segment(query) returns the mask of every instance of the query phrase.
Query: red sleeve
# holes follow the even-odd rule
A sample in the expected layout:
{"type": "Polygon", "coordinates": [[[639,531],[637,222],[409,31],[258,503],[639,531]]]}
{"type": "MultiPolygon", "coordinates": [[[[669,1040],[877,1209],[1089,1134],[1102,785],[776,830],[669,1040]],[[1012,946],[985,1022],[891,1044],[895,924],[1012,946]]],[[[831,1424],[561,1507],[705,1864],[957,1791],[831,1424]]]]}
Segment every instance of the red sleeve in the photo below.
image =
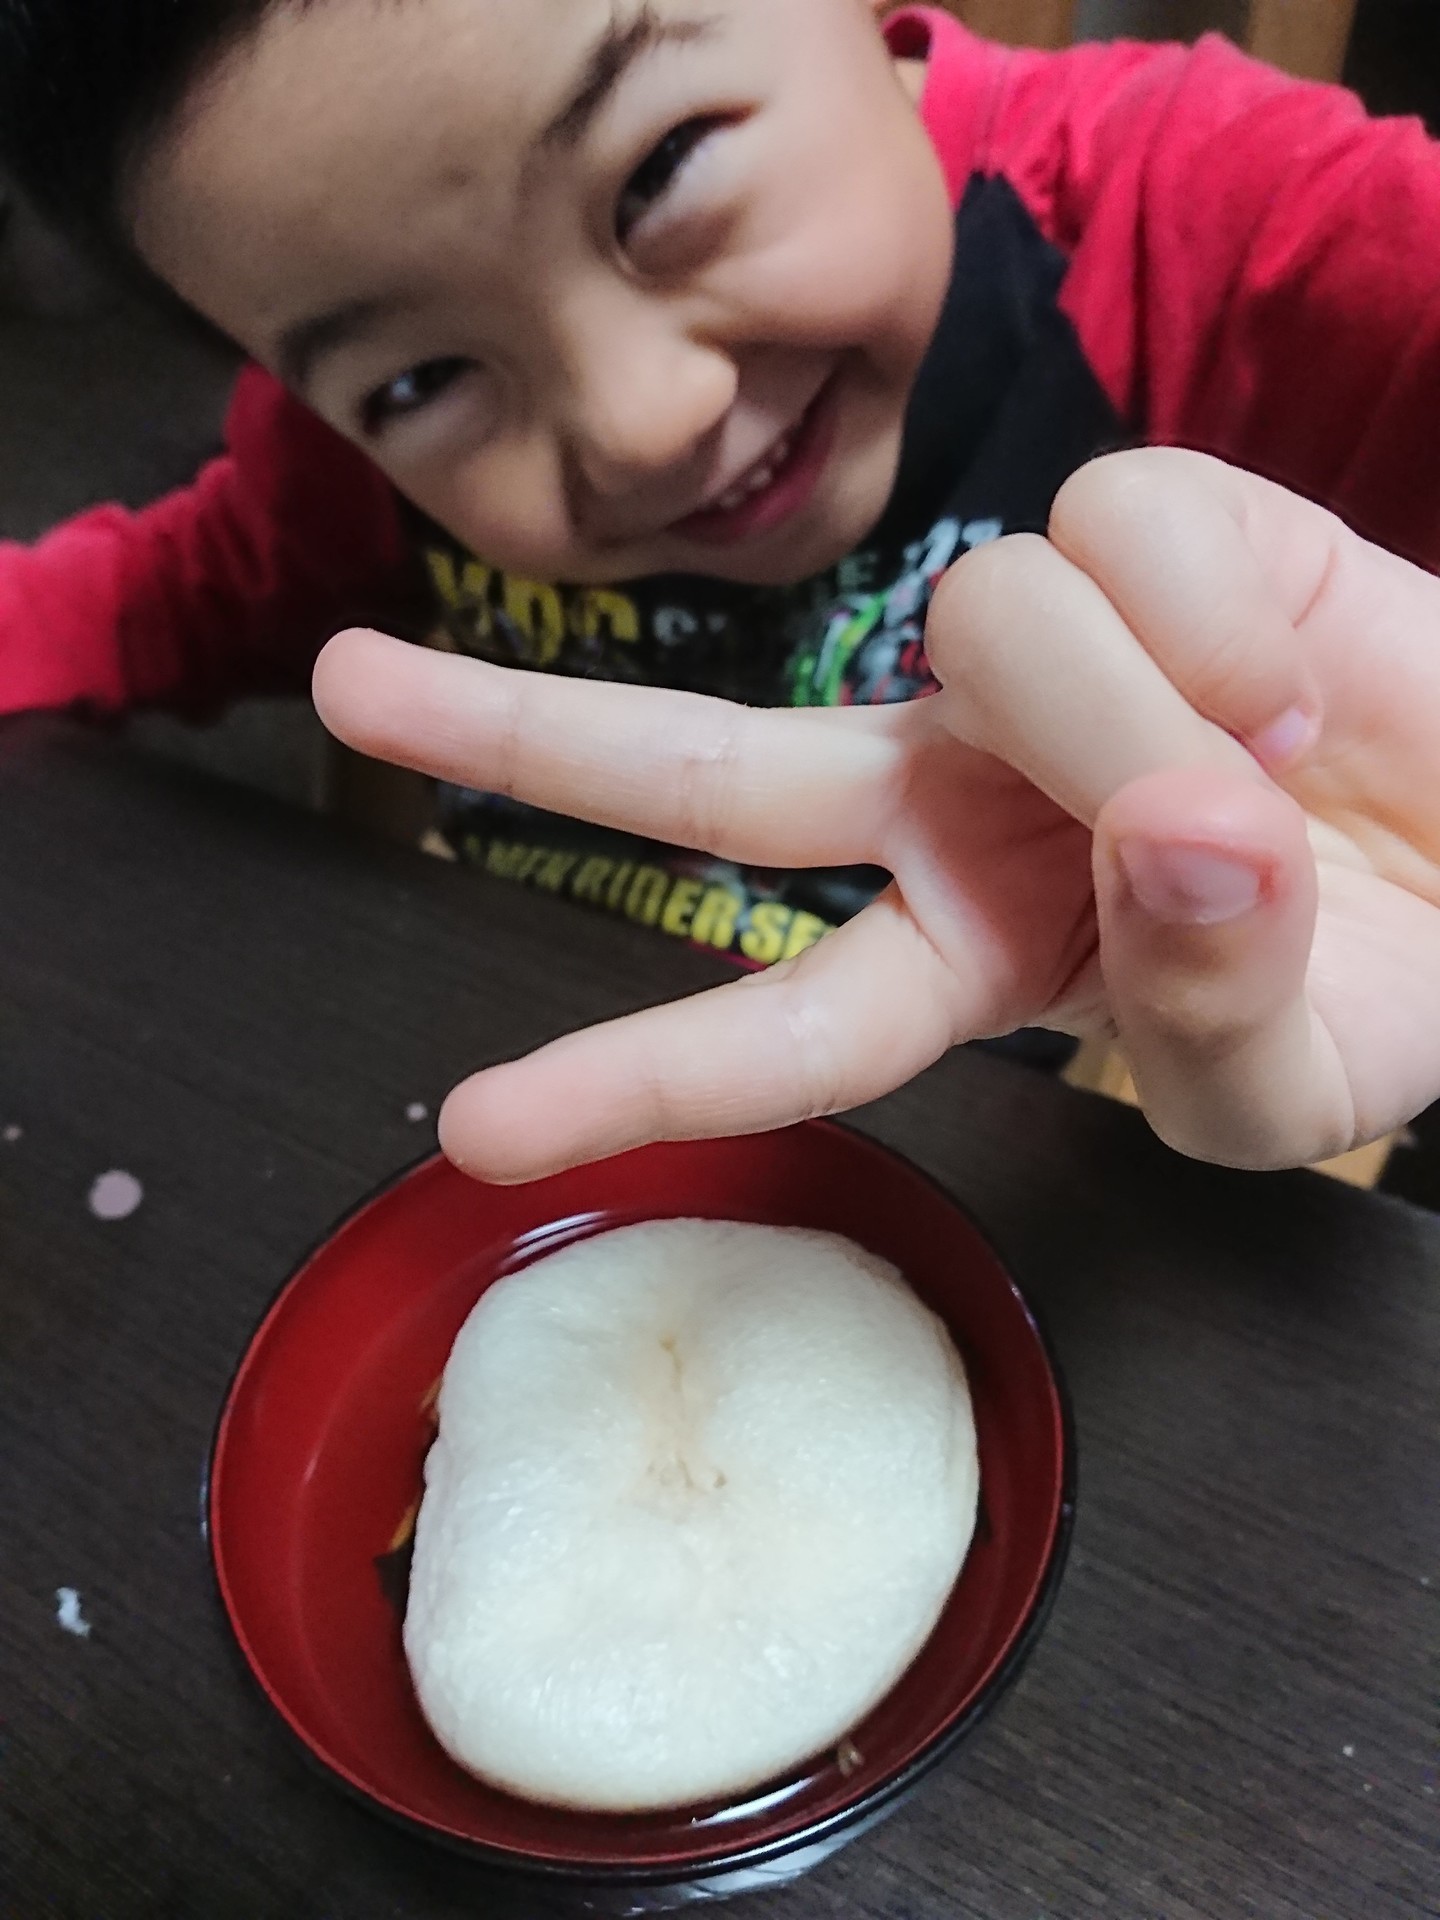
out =
{"type": "Polygon", "coordinates": [[[0,544],[0,712],[73,705],[110,713],[149,704],[203,716],[239,694],[301,689],[320,646],[336,628],[358,621],[403,625],[416,616],[422,592],[391,488],[374,467],[256,368],[239,377],[226,424],[226,450],[189,486],[136,513],[104,506],[63,525],[33,546],[0,544]]]}
{"type": "Polygon", "coordinates": [[[1372,121],[1350,93],[1281,76],[1213,36],[1192,47],[1089,44],[1051,56],[989,48],[949,22],[969,51],[952,42],[946,64],[959,75],[951,124],[977,171],[1006,176],[1071,264],[1062,297],[1092,366],[1124,419],[1146,440],[1199,446],[1324,501],[1370,537],[1440,570],[1440,158],[1440,149],[1414,120],[1372,121]]]}

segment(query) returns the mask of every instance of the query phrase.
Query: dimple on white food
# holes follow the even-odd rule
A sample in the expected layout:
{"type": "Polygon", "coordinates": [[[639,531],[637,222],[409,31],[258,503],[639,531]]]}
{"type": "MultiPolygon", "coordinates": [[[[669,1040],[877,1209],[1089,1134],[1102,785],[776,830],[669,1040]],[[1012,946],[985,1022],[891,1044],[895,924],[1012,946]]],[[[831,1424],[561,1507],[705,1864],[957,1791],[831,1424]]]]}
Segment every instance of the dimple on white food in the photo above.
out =
{"type": "Polygon", "coordinates": [[[625,1227],[573,1245],[490,1287],[459,1333],[445,1372],[416,1537],[405,1631],[406,1652],[424,1714],[451,1756],[483,1779],[533,1800],[585,1809],[635,1811],[731,1797],[837,1744],[894,1685],[932,1631],[970,1546],[979,1488],[975,1435],[964,1371],[946,1331],[890,1266],[837,1235],[688,1219],[625,1227]]]}

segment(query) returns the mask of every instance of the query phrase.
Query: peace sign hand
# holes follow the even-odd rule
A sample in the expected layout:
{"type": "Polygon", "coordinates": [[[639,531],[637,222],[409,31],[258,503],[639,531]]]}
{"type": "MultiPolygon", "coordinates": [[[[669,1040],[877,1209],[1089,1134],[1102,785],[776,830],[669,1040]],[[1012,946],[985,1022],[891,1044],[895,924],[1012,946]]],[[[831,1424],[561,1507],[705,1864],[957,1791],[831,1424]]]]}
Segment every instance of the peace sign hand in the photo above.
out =
{"type": "Polygon", "coordinates": [[[895,876],[881,899],[796,961],[579,1034],[470,1079],[446,1102],[441,1140],[462,1168],[495,1179],[523,1179],[651,1139],[747,1132],[862,1103],[905,1081],[957,1042],[1032,1024],[1120,1035],[1152,1123],[1183,1151],[1244,1166],[1306,1163],[1388,1130],[1440,1091],[1440,799],[1426,807],[1426,779],[1440,733],[1440,585],[1360,541],[1319,509],[1199,456],[1153,451],[1099,461],[1067,486],[1046,541],[1020,537],[968,555],[941,583],[926,636],[942,693],[902,708],[760,712],[686,694],[527,675],[357,632],[332,640],[316,668],[316,703],[331,729],[360,750],[550,809],[762,866],[879,864],[895,876]]]}

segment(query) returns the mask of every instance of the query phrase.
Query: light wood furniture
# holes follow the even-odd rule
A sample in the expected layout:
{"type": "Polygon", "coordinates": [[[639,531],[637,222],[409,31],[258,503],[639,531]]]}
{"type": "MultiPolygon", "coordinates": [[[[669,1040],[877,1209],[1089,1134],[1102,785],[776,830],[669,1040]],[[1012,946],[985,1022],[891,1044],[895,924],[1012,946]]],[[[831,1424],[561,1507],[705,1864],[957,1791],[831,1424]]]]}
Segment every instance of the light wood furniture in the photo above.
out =
{"type": "Polygon", "coordinates": [[[1358,0],[1250,0],[1246,46],[1253,55],[1286,71],[1304,77],[1332,81],[1342,76],[1358,0]]]}
{"type": "MultiPolygon", "coordinates": [[[[1333,81],[1341,77],[1358,0],[1248,0],[1243,43],[1253,55],[1297,76],[1333,81]]],[[[1078,9],[1077,0],[945,0],[952,10],[978,33],[1014,44],[1053,48],[1072,42],[1078,9]]],[[[1222,10],[1216,8],[1218,26],[1222,10]]]]}
{"type": "Polygon", "coordinates": [[[1052,48],[1068,45],[1074,37],[1074,22],[1077,9],[1076,0],[945,0],[945,4],[976,33],[1008,44],[1052,48]]]}

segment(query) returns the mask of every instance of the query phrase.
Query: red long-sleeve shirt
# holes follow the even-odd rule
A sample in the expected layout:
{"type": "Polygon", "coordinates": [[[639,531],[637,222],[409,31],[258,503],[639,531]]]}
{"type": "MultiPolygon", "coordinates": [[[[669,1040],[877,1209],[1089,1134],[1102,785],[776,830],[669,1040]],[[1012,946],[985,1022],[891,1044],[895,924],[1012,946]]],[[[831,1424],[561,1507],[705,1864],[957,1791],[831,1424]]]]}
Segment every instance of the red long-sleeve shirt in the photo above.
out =
{"type": "MultiPolygon", "coordinates": [[[[959,208],[976,182],[1007,182],[1040,240],[1064,259],[1058,306],[1127,438],[1201,446],[1327,502],[1368,536],[1440,568],[1440,149],[1414,121],[1372,122],[1348,93],[1288,80],[1211,37],[1193,48],[1087,44],[1059,54],[1011,51],[977,40],[946,15],[913,8],[888,25],[893,50],[929,58],[923,113],[959,208]]],[[[415,625],[424,596],[424,570],[392,489],[366,459],[253,367],[239,377],[228,419],[226,451],[190,486],[137,513],[101,507],[29,546],[0,546],[0,710],[81,704],[103,712],[156,704],[203,713],[236,694],[301,686],[324,638],[350,621],[415,625]]]]}

